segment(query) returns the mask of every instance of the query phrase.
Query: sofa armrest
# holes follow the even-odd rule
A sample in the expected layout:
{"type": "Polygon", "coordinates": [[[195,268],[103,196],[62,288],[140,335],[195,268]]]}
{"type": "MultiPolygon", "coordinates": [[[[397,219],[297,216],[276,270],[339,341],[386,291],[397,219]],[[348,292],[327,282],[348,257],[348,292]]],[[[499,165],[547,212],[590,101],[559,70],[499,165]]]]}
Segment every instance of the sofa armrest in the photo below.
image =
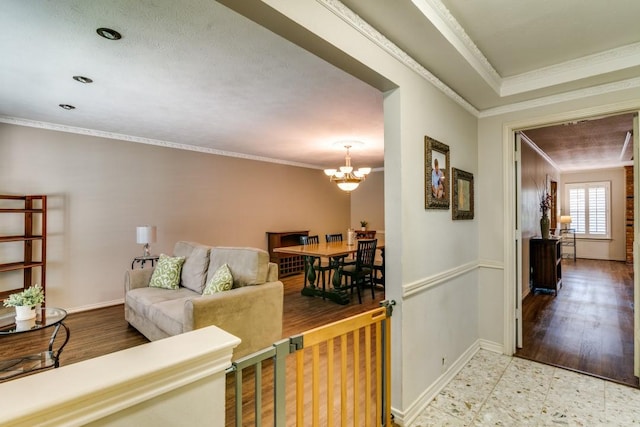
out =
{"type": "Polygon", "coordinates": [[[148,287],[154,269],[150,269],[143,269],[127,270],[125,273],[125,278],[124,282],[125,288],[125,293],[133,289],[140,288],[148,287]]]}
{"type": "Polygon", "coordinates": [[[278,281],[279,277],[279,271],[278,264],[271,262],[269,262],[268,266],[268,270],[266,282],[269,282],[278,281]]]}
{"type": "Polygon", "coordinates": [[[242,340],[241,344],[235,348],[233,358],[234,360],[266,347],[281,339],[282,333],[283,303],[283,284],[279,280],[258,285],[247,286],[206,296],[189,299],[185,302],[184,323],[183,327],[185,332],[211,325],[215,325],[236,336],[242,340]]]}

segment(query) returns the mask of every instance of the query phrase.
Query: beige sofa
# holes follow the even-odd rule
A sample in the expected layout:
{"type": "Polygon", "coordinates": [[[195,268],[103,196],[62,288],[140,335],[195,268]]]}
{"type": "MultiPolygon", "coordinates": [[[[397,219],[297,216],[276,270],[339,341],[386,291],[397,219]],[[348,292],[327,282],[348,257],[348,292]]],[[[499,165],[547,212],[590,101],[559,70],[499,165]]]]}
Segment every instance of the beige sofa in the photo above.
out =
{"type": "Polygon", "coordinates": [[[125,320],[152,341],[211,325],[215,325],[240,338],[242,342],[234,351],[233,360],[269,346],[282,337],[283,285],[278,279],[277,265],[269,262],[268,252],[259,249],[234,247],[211,247],[192,242],[179,241],[175,245],[173,255],[186,257],[182,268],[179,288],[174,290],[148,287],[154,269],[139,269],[127,271],[125,275],[125,320]],[[202,293],[206,284],[220,266],[228,263],[233,277],[233,286],[231,290],[203,296],[202,293]]]}

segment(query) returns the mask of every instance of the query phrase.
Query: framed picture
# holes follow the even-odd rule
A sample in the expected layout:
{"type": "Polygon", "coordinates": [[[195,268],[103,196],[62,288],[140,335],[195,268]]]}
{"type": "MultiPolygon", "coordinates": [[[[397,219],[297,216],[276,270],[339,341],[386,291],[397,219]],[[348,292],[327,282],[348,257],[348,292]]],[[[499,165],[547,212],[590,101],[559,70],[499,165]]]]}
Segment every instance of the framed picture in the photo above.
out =
{"type": "Polygon", "coordinates": [[[474,218],[474,181],[473,174],[452,167],[453,197],[452,220],[469,220],[474,218]]]}
{"type": "Polygon", "coordinates": [[[425,136],[425,209],[449,209],[450,202],[449,191],[450,187],[449,183],[450,179],[450,158],[448,146],[432,138],[425,136]]]}

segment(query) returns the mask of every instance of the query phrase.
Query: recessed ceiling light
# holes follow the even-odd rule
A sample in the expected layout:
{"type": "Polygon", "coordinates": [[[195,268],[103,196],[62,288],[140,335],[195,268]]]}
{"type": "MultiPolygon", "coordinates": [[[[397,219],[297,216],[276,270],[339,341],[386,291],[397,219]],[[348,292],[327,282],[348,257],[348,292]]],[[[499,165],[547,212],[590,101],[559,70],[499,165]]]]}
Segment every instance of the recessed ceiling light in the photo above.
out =
{"type": "Polygon", "coordinates": [[[96,31],[100,36],[105,38],[109,40],[118,40],[122,38],[122,35],[118,32],[113,29],[101,27],[103,28],[98,28],[96,31]]]}
{"type": "Polygon", "coordinates": [[[66,110],[72,110],[76,108],[75,106],[68,104],[59,104],[60,107],[66,110]]]}
{"type": "Polygon", "coordinates": [[[79,82],[87,84],[90,83],[94,82],[93,81],[92,79],[84,76],[82,76],[76,75],[78,76],[73,76],[73,79],[79,82]]]}

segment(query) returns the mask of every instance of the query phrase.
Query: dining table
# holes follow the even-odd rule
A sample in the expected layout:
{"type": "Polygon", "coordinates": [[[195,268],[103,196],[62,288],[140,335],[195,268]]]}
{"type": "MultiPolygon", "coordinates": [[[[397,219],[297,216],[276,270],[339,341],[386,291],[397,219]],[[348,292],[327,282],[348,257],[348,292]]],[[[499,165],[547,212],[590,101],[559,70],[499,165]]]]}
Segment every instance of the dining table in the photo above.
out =
{"type": "MultiPolygon", "coordinates": [[[[350,244],[346,241],[338,242],[322,242],[315,244],[298,245],[274,248],[274,252],[305,257],[317,257],[329,260],[329,264],[333,273],[330,281],[328,290],[323,289],[315,282],[319,280],[312,268],[305,268],[305,276],[303,282],[302,295],[311,296],[321,296],[344,306],[350,302],[350,298],[346,291],[348,288],[342,285],[342,277],[341,273],[344,258],[357,253],[357,240],[350,244]]],[[[382,255],[382,262],[384,267],[384,238],[377,237],[377,249],[381,249],[382,255]]]]}

